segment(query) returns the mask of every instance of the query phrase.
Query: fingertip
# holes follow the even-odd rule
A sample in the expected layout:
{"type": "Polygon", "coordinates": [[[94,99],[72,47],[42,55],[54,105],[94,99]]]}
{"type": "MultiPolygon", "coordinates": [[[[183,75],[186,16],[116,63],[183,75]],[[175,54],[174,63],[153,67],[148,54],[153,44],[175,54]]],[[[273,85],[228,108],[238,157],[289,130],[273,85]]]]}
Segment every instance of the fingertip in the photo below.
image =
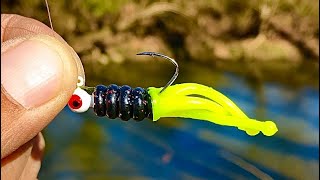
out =
{"type": "Polygon", "coordinates": [[[22,41],[19,43],[3,43],[1,47],[6,46],[2,51],[1,72],[1,96],[3,97],[1,103],[1,113],[2,117],[1,124],[1,151],[1,158],[6,156],[31,139],[53,120],[56,115],[64,108],[76,87],[79,72],[77,63],[81,63],[80,59],[75,57],[71,52],[70,47],[55,38],[51,36],[40,34],[17,39],[11,41],[22,41]],[[20,45],[24,46],[22,55],[5,55],[20,45]],[[27,48],[34,47],[26,53],[27,48]],[[17,61],[14,63],[8,61],[10,60],[17,61]]]}
{"type": "Polygon", "coordinates": [[[69,92],[76,87],[76,84],[78,75],[76,62],[76,60],[65,46],[54,38],[46,35],[38,35],[22,40],[14,40],[20,43],[11,43],[10,47],[5,50],[2,54],[1,69],[1,74],[3,78],[1,78],[1,83],[8,95],[25,108],[28,109],[37,107],[47,102],[60,94],[60,92],[69,92]]]}
{"type": "Polygon", "coordinates": [[[1,70],[9,68],[7,66],[3,66],[4,56],[11,49],[22,44],[24,42],[31,42],[37,44],[37,48],[30,49],[31,45],[25,44],[24,50],[31,49],[27,52],[19,54],[18,58],[7,58],[20,61],[11,67],[11,71],[7,74],[1,71],[1,118],[1,158],[5,157],[27,142],[39,133],[66,105],[76,86],[78,76],[84,77],[84,72],[82,64],[74,49],[66,43],[63,38],[43,23],[34,19],[12,14],[1,14],[1,70]],[[14,72],[20,74],[20,78],[9,78],[9,76],[14,76],[14,72]],[[4,78],[8,78],[7,85],[2,84],[4,78]],[[34,61],[32,63],[28,61],[22,63],[21,59],[34,61]],[[8,81],[10,86],[10,80],[16,83],[11,83],[12,87],[8,88],[8,81]],[[49,78],[47,74],[51,74],[55,78],[49,78]],[[22,87],[15,90],[13,86],[22,87]],[[27,69],[22,64],[29,66],[27,69]],[[16,71],[18,66],[21,71],[16,71]],[[24,98],[25,94],[29,98],[24,98]],[[50,57],[47,60],[48,53],[50,57]],[[22,74],[24,70],[25,76],[22,74]],[[42,69],[49,69],[47,71],[42,69]]]}

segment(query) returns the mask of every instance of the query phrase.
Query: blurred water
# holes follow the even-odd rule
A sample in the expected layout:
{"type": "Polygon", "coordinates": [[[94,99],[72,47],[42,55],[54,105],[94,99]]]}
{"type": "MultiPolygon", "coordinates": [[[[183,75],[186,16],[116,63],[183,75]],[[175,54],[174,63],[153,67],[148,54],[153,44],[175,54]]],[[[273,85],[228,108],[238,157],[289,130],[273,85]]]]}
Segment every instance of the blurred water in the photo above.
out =
{"type": "MultiPolygon", "coordinates": [[[[259,119],[272,119],[277,123],[279,130],[274,137],[266,137],[262,135],[251,137],[233,127],[223,127],[207,122],[187,119],[164,118],[155,123],[147,120],[138,123],[133,121],[125,122],[96,117],[92,111],[82,114],[73,113],[66,107],[47,128],[45,134],[47,149],[40,173],[40,179],[187,179],[319,179],[319,91],[312,88],[295,89],[284,87],[278,84],[265,83],[257,90],[240,77],[228,74],[222,74],[223,81],[214,82],[214,88],[225,94],[237,104],[248,116],[259,119]]],[[[182,75],[182,80],[189,80],[182,75]]]]}

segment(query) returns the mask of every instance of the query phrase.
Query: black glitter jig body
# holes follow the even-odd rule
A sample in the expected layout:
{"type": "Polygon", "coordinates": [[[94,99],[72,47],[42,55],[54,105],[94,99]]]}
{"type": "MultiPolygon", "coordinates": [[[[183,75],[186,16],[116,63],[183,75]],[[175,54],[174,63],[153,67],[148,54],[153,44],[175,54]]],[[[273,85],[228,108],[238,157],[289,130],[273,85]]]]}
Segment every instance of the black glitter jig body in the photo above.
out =
{"type": "Polygon", "coordinates": [[[127,121],[132,118],[137,121],[140,121],[146,118],[148,119],[152,119],[152,109],[151,100],[150,96],[145,89],[138,87],[134,89],[127,85],[122,86],[118,86],[114,84],[108,86],[102,85],[97,85],[93,93],[94,103],[93,109],[96,115],[101,117],[106,116],[111,119],[119,118],[122,120],[127,121]]]}

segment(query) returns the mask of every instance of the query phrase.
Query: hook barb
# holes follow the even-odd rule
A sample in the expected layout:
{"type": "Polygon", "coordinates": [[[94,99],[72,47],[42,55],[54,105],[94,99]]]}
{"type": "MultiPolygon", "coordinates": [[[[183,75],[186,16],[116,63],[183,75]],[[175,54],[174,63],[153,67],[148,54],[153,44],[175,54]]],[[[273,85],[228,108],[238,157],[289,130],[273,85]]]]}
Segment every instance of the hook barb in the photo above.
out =
{"type": "Polygon", "coordinates": [[[153,57],[157,56],[168,60],[176,67],[174,75],[172,77],[167,84],[163,87],[159,93],[159,94],[161,93],[175,81],[179,73],[179,68],[178,64],[174,59],[162,54],[155,52],[142,52],[135,55],[148,55],[153,57]]]}

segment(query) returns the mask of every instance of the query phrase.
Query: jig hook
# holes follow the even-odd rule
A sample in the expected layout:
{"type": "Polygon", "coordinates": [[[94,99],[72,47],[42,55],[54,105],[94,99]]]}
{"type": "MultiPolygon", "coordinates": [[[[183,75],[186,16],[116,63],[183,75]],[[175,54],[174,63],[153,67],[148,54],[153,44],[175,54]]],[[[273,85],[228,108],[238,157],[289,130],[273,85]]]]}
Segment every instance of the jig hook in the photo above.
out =
{"type": "Polygon", "coordinates": [[[154,52],[142,52],[135,55],[148,55],[153,57],[157,56],[168,60],[173,64],[174,64],[176,68],[175,67],[175,72],[171,79],[168,82],[161,90],[159,93],[159,94],[161,93],[171,85],[172,85],[174,81],[175,81],[178,76],[179,72],[179,68],[178,64],[174,59],[162,54],[154,52]]]}

